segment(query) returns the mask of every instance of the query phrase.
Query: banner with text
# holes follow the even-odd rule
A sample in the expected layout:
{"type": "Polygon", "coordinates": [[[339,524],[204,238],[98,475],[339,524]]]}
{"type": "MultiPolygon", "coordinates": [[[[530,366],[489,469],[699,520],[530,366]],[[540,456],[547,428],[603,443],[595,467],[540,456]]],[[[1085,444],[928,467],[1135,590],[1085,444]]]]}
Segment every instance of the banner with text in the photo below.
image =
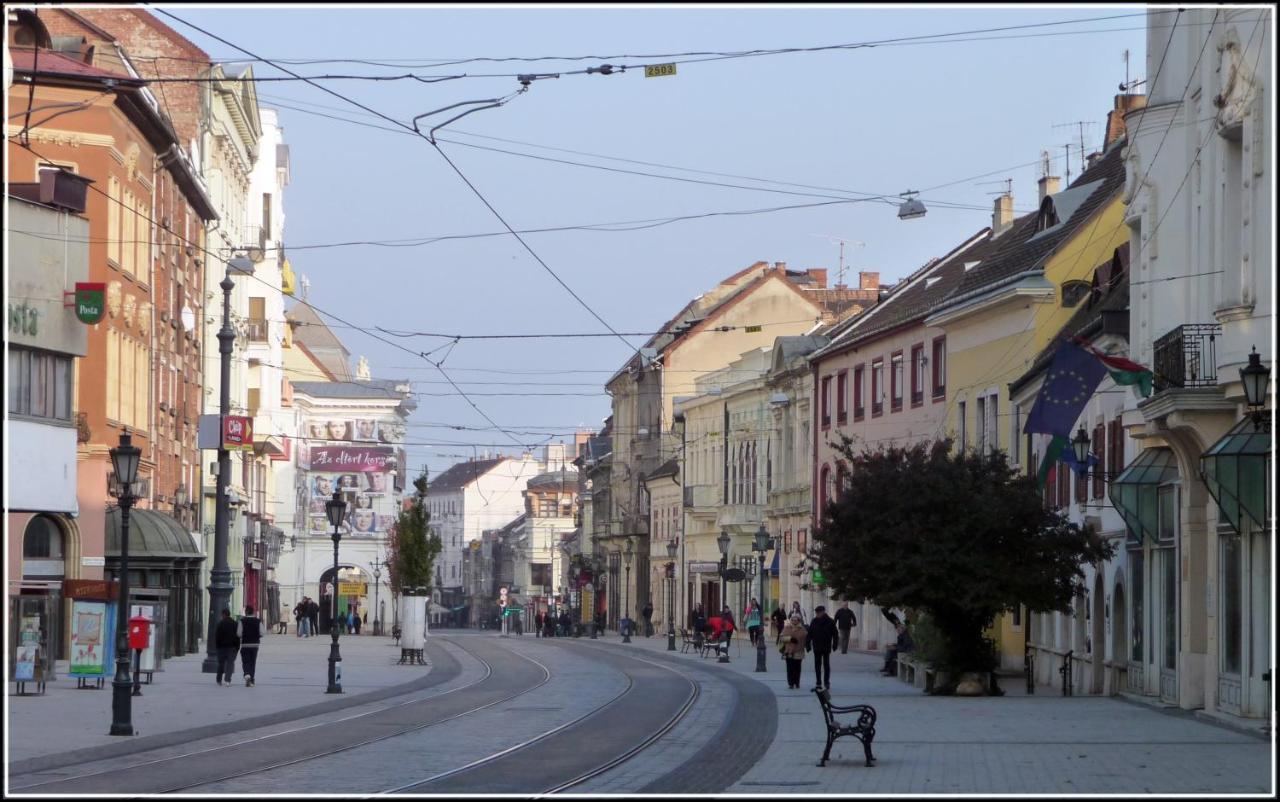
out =
{"type": "Polygon", "coordinates": [[[386,471],[394,460],[394,449],[386,447],[312,446],[310,450],[310,468],[317,471],[362,471],[381,472],[386,471]]]}

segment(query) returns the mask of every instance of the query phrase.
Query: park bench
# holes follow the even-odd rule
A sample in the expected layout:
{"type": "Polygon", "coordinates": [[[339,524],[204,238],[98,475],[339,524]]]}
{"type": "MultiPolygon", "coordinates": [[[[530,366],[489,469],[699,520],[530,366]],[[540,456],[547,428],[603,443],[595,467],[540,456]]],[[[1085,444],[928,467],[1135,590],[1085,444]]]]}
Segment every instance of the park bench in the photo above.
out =
{"type": "Polygon", "coordinates": [[[822,756],[816,766],[823,767],[829,758],[832,746],[839,737],[852,736],[862,742],[865,758],[865,765],[869,767],[874,766],[875,760],[872,751],[872,742],[874,738],[877,715],[875,709],[868,705],[837,706],[831,703],[829,689],[820,687],[814,689],[822,709],[826,727],[826,745],[822,756]],[[852,723],[841,722],[836,715],[857,714],[857,720],[852,723]]]}
{"type": "Polygon", "coordinates": [[[727,654],[729,642],[729,635],[723,632],[716,637],[704,638],[699,650],[701,656],[705,658],[710,654],[714,654],[718,657],[722,652],[727,654]]]}
{"type": "Polygon", "coordinates": [[[700,634],[682,628],[679,630],[682,643],[681,653],[688,653],[691,649],[700,650],[701,646],[701,639],[700,634]]]}

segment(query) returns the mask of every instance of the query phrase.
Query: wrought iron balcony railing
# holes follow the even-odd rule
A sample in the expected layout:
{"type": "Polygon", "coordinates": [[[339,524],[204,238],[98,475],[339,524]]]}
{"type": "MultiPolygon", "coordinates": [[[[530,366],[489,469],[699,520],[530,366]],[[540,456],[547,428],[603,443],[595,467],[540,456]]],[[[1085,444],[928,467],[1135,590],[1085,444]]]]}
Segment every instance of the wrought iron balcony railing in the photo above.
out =
{"type": "Polygon", "coordinates": [[[1173,388],[1211,387],[1217,385],[1216,340],[1221,334],[1221,326],[1217,324],[1185,324],[1175,328],[1155,341],[1153,347],[1154,390],[1158,392],[1173,388]]]}

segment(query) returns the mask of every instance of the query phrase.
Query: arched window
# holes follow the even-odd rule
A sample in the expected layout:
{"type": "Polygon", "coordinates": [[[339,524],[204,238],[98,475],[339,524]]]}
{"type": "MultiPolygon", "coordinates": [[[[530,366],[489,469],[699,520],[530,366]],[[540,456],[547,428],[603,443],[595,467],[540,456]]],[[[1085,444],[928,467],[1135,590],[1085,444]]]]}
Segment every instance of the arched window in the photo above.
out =
{"type": "Polygon", "coordinates": [[[1075,280],[1071,280],[1063,283],[1061,287],[1061,298],[1062,306],[1068,308],[1077,306],[1080,302],[1090,295],[1091,289],[1091,284],[1087,282],[1075,280]]]}
{"type": "Polygon", "coordinates": [[[62,528],[53,519],[45,515],[37,515],[28,524],[24,532],[23,549],[23,559],[43,559],[62,560],[64,555],[62,528]]]}
{"type": "Polygon", "coordinates": [[[818,514],[820,518],[823,514],[829,498],[830,470],[830,466],[824,464],[820,473],[819,491],[818,501],[819,503],[818,514]]]}

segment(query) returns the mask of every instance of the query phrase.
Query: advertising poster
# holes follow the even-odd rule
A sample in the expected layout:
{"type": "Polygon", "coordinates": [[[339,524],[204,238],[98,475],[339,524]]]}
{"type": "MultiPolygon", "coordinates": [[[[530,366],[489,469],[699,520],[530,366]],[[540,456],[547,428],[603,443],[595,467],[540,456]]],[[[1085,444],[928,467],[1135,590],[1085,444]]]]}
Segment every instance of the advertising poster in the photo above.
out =
{"type": "Polygon", "coordinates": [[[357,507],[352,514],[352,532],[353,536],[370,535],[377,533],[377,517],[372,509],[366,508],[361,509],[357,507]]]}
{"type": "Polygon", "coordinates": [[[113,629],[115,614],[115,606],[102,601],[74,600],[72,608],[72,627],[70,651],[70,672],[72,676],[91,677],[105,676],[113,653],[110,635],[113,629]]]}
{"type": "Polygon", "coordinates": [[[39,657],[39,644],[40,634],[38,617],[30,616],[22,619],[18,645],[14,668],[15,672],[14,676],[17,681],[33,681],[36,677],[36,668],[39,657]]]}

